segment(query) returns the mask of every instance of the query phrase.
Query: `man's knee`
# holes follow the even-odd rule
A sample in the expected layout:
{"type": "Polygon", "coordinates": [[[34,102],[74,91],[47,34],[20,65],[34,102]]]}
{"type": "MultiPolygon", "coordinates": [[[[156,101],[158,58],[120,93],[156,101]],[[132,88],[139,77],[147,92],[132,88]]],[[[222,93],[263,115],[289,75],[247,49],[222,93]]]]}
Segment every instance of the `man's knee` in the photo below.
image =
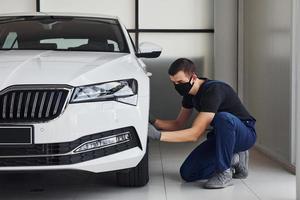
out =
{"type": "Polygon", "coordinates": [[[190,168],[184,165],[182,165],[180,169],[180,174],[182,179],[187,182],[191,182],[194,181],[194,177],[192,176],[190,168]]]}
{"type": "Polygon", "coordinates": [[[189,166],[184,164],[180,167],[180,174],[182,179],[186,182],[191,182],[199,180],[205,179],[209,176],[205,174],[207,173],[207,169],[203,169],[203,170],[198,169],[196,172],[194,168],[193,170],[193,166],[189,166]]]}
{"type": "Polygon", "coordinates": [[[185,165],[182,165],[180,169],[180,174],[182,179],[186,182],[193,182],[199,180],[207,179],[212,176],[212,175],[214,171],[214,166],[212,166],[204,168],[200,168],[196,171],[190,167],[185,165]]]}

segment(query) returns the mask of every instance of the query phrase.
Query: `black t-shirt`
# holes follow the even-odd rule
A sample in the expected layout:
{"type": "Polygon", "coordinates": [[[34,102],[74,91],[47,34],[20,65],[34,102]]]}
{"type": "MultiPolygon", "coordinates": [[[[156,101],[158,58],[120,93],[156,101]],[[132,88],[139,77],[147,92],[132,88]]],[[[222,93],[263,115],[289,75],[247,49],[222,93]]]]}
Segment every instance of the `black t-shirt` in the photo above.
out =
{"type": "Polygon", "coordinates": [[[183,97],[182,102],[182,106],[189,109],[194,108],[200,112],[211,112],[215,113],[220,112],[228,112],[234,115],[242,120],[255,120],[249,113],[244,106],[236,93],[231,86],[225,83],[220,81],[210,80],[206,78],[199,78],[206,81],[201,85],[196,95],[188,95],[183,97]]]}

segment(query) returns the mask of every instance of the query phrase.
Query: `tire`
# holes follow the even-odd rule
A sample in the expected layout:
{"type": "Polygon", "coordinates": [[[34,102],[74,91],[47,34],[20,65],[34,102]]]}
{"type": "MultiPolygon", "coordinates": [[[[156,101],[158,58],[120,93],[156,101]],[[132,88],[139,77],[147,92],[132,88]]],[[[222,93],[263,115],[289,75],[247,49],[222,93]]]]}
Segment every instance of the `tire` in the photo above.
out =
{"type": "Polygon", "coordinates": [[[136,167],[121,171],[117,172],[116,176],[118,185],[124,187],[140,187],[144,186],[148,183],[149,179],[149,175],[148,158],[148,144],[147,146],[146,153],[140,162],[136,167]]]}

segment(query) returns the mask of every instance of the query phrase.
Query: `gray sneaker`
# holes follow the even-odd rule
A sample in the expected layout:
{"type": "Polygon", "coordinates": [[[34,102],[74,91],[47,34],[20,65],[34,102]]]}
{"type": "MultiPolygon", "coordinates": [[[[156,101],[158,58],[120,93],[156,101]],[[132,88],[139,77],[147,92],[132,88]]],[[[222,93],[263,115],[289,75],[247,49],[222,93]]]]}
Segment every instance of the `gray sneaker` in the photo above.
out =
{"type": "Polygon", "coordinates": [[[205,188],[210,189],[215,189],[224,188],[228,186],[233,185],[232,178],[232,172],[230,168],[220,173],[217,173],[207,181],[204,185],[205,188]]]}
{"type": "MultiPolygon", "coordinates": [[[[249,152],[248,150],[246,151],[240,152],[236,155],[238,155],[238,162],[234,162],[232,161],[234,173],[233,174],[233,178],[238,179],[244,179],[248,177],[248,170],[249,156],[249,152]]],[[[233,159],[237,159],[235,158],[234,158],[236,154],[233,157],[233,159]]]]}

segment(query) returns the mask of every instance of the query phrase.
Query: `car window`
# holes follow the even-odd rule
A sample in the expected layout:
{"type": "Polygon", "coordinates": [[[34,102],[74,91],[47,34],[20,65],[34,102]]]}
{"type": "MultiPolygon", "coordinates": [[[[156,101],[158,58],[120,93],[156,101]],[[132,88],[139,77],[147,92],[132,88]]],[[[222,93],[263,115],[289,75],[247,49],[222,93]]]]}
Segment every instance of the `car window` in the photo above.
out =
{"type": "Polygon", "coordinates": [[[53,50],[76,51],[90,51],[113,52],[125,52],[129,53],[129,49],[121,28],[117,20],[111,19],[88,18],[82,17],[70,17],[40,16],[36,16],[34,17],[17,17],[9,19],[7,18],[0,19],[0,50],[8,50],[12,49],[17,50],[53,50]]]}
{"type": "Polygon", "coordinates": [[[6,38],[5,39],[3,46],[3,48],[16,48],[18,47],[17,40],[17,33],[15,32],[9,32],[6,38]]]}
{"type": "Polygon", "coordinates": [[[56,45],[58,49],[67,49],[81,46],[82,45],[87,45],[88,43],[88,39],[70,39],[60,38],[57,38],[53,39],[45,39],[40,41],[40,43],[45,44],[54,44],[56,45]]]}

